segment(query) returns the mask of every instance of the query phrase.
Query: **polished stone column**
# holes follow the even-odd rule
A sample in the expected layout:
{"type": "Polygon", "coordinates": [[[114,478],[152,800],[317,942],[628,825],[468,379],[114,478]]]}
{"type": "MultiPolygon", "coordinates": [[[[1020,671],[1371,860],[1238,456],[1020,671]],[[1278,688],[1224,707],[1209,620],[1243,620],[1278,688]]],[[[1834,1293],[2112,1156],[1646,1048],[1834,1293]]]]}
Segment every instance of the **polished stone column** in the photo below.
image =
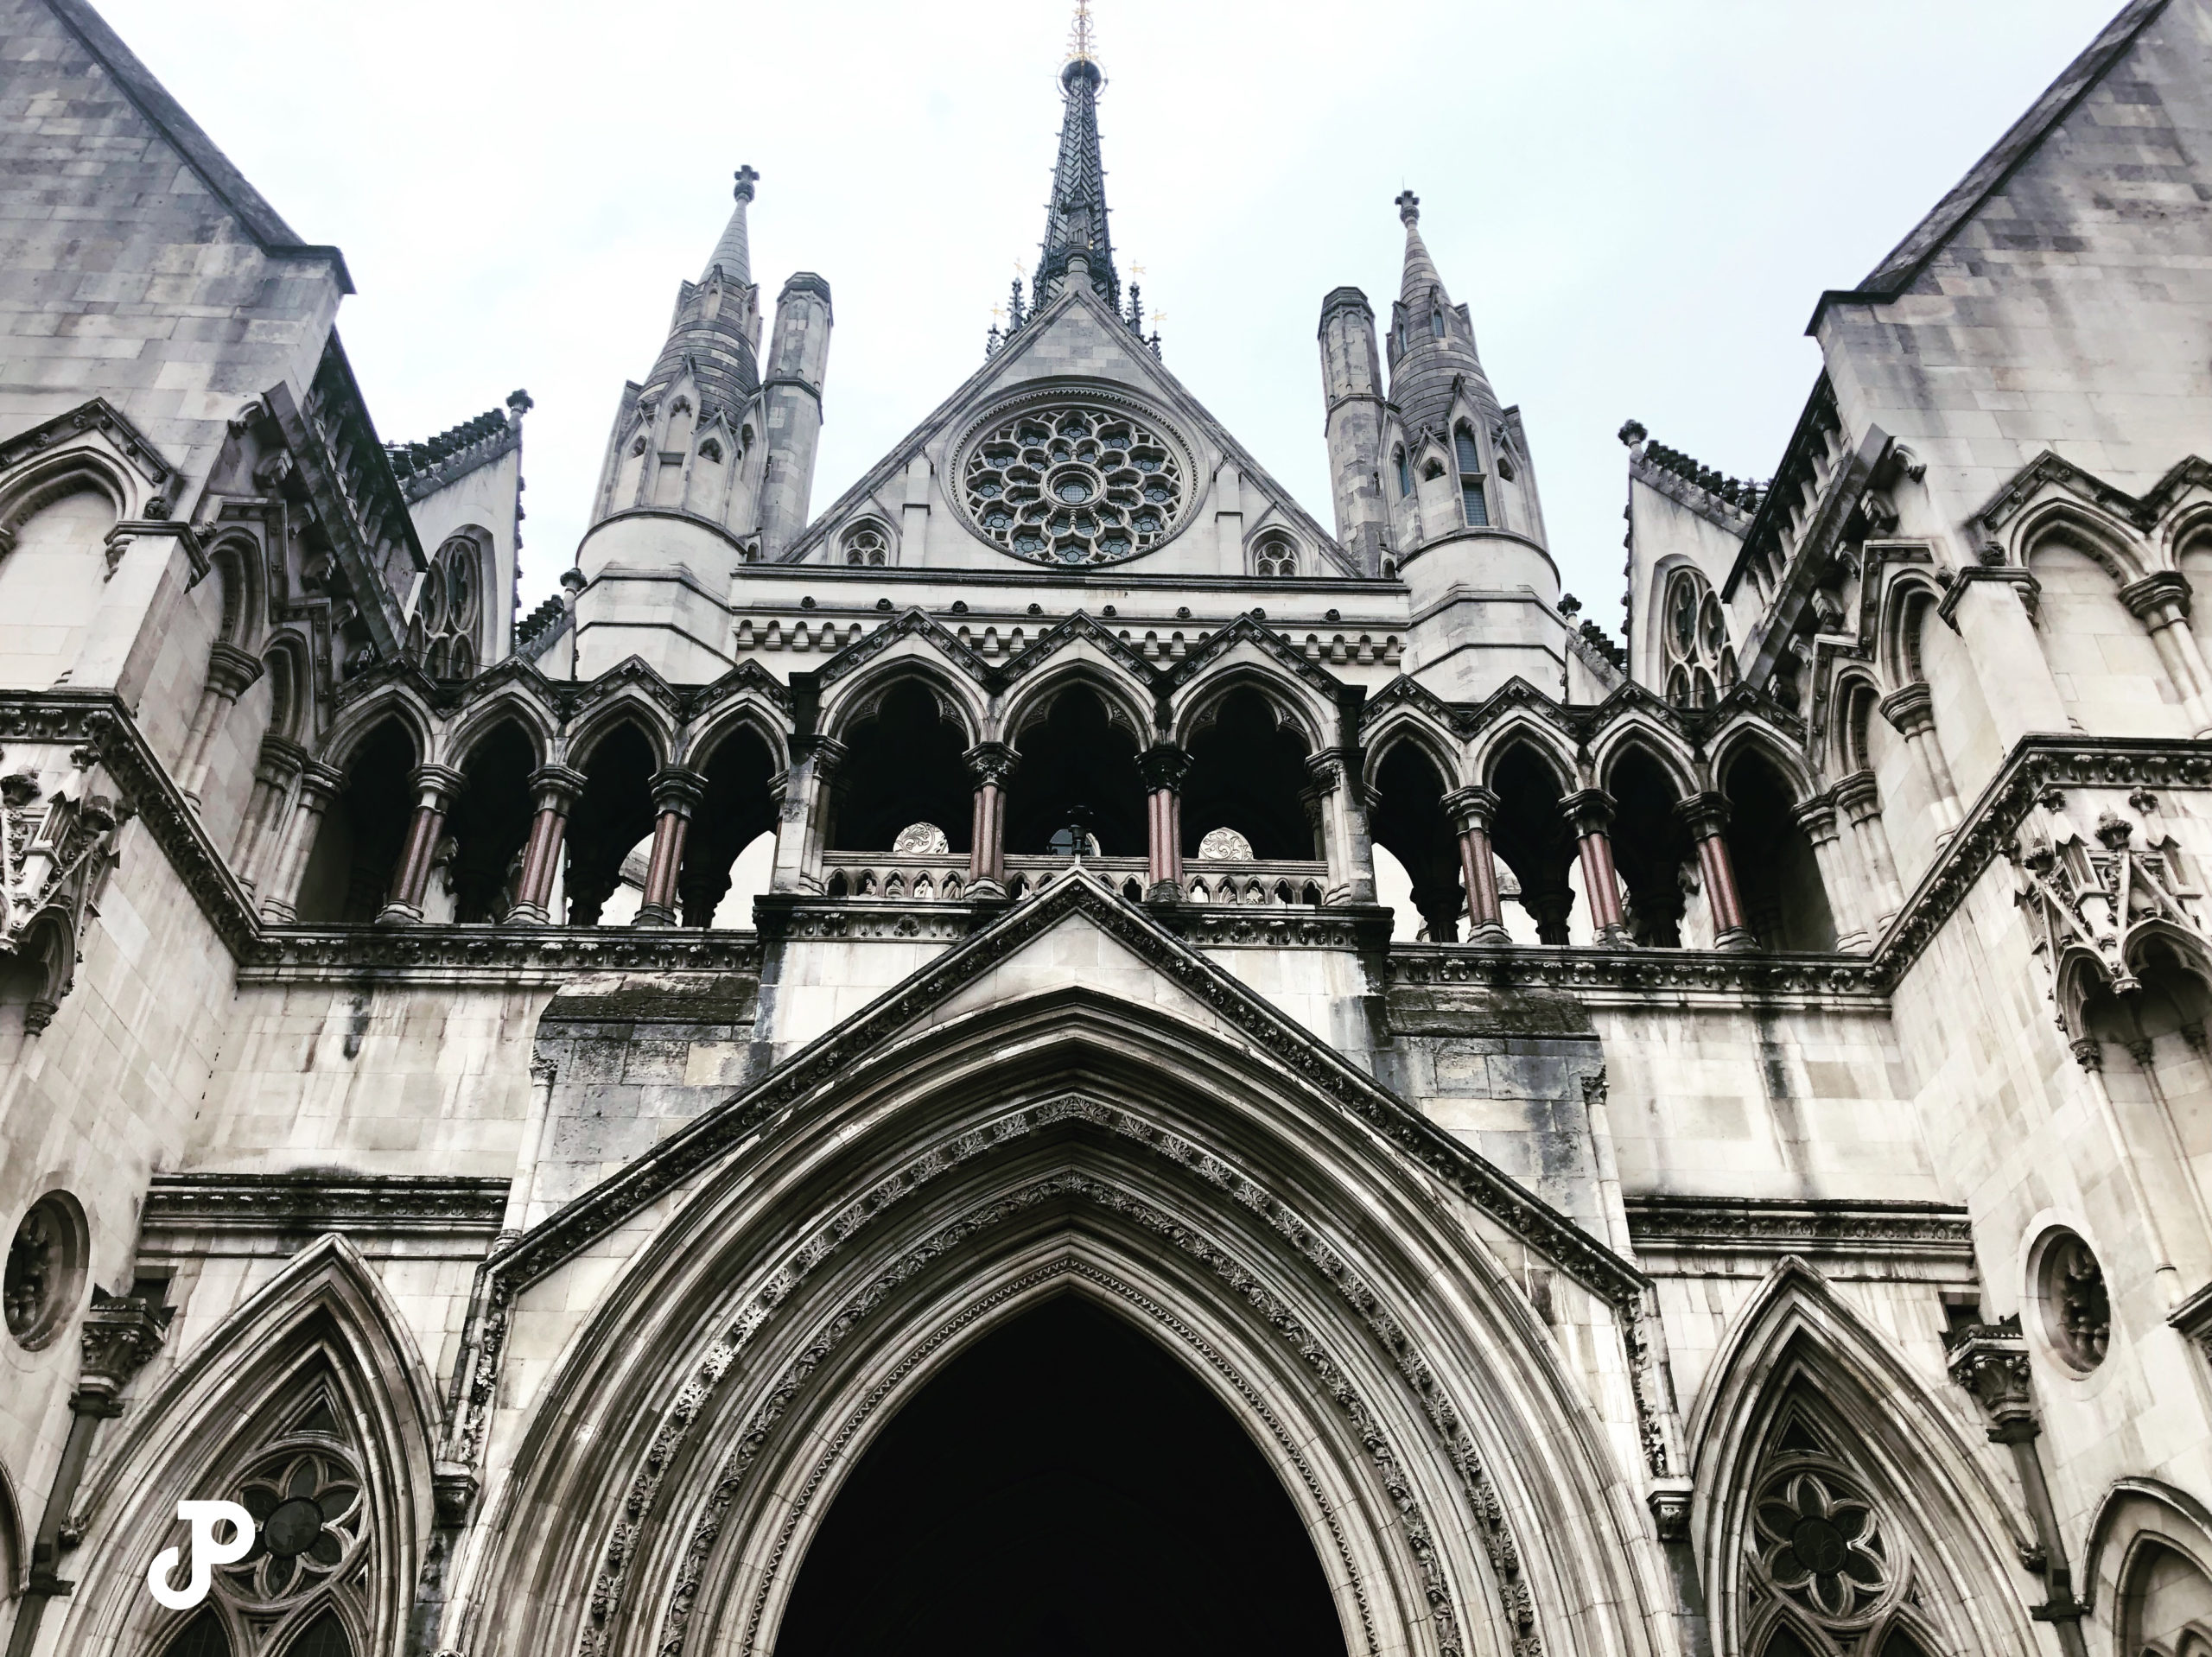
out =
{"type": "Polygon", "coordinates": [[[963,754],[975,784],[971,829],[969,894],[971,898],[997,898],[1005,895],[1004,804],[1006,786],[1019,763],[1020,754],[1008,744],[992,741],[977,744],[963,754]]]}
{"type": "Polygon", "coordinates": [[[508,924],[551,924],[550,893],[563,856],[566,818],[588,780],[582,772],[563,765],[548,765],[532,772],[529,779],[534,809],[515,902],[505,919],[508,924]]]}
{"type": "Polygon", "coordinates": [[[1562,812],[1576,831],[1586,898],[1589,905],[1597,943],[1605,947],[1624,947],[1628,943],[1610,838],[1610,827],[1614,813],[1614,799],[1602,790],[1586,789],[1566,797],[1560,804],[1562,812]]]}
{"type": "Polygon", "coordinates": [[[410,924],[420,923],[432,861],[451,804],[467,782],[460,771],[440,765],[419,766],[410,779],[416,802],[387,901],[376,918],[378,924],[410,924]]]}
{"type": "Polygon", "coordinates": [[[1890,694],[1878,702],[1879,712],[1904,739],[1920,766],[1928,784],[1938,846],[1945,842],[1961,822],[1961,812],[1952,777],[1936,733],[1930,688],[1923,682],[1916,682],[1890,694]]]}
{"type": "Polygon", "coordinates": [[[178,770],[179,789],[197,805],[205,784],[213,742],[238,698],[262,675],[264,663],[251,653],[223,642],[212,646],[206,682],[185,744],[185,757],[178,770]]]}
{"type": "Polygon", "coordinates": [[[300,774],[308,757],[302,748],[282,738],[269,734],[263,739],[255,771],[255,781],[236,844],[233,862],[242,885],[251,891],[257,890],[264,878],[262,865],[274,843],[270,831],[279,823],[294,781],[300,774]]]}
{"type": "Polygon", "coordinates": [[[1872,771],[1860,771],[1841,779],[1831,792],[1853,827],[1854,841],[1867,877],[1875,911],[1872,928],[1877,937],[1904,906],[1904,899],[1882,819],[1878,788],[1872,771]]]}
{"type": "Polygon", "coordinates": [[[2177,572],[2164,570],[2121,588],[2120,595],[2130,611],[2145,625],[2169,677],[2180,698],[2192,733],[2199,738],[2212,733],[2212,680],[2190,621],[2190,590],[2187,580],[2177,572]]]}
{"type": "Polygon", "coordinates": [[[287,924],[296,920],[298,890],[326,811],[345,783],[342,771],[317,760],[307,760],[302,770],[299,797],[288,824],[271,879],[270,893],[262,905],[263,917],[272,924],[287,924]]]}
{"type": "Polygon", "coordinates": [[[690,816],[703,797],[704,778],[678,767],[670,767],[654,775],[652,784],[656,816],[642,902],[632,924],[640,927],[670,927],[677,924],[677,887],[690,816]]]}
{"type": "Polygon", "coordinates": [[[1446,793],[1440,803],[1454,823],[1467,906],[1468,944],[1496,947],[1510,943],[1503,921],[1490,828],[1499,803],[1497,795],[1485,787],[1471,786],[1446,793]]]}
{"type": "Polygon", "coordinates": [[[1184,867],[1181,851],[1180,786],[1192,765],[1185,751],[1163,743],[1147,750],[1140,758],[1140,766],[1147,790],[1148,866],[1147,888],[1147,901],[1179,901],[1183,896],[1184,867]]]}
{"type": "Polygon", "coordinates": [[[1838,829],[1838,808],[1833,795],[1823,795],[1807,801],[1794,808],[1794,817],[1808,836],[1837,928],[1837,949],[1849,953],[1870,949],[1872,939],[1861,914],[1862,899],[1838,829]]]}
{"type": "Polygon", "coordinates": [[[1376,898],[1363,790],[1343,751],[1331,750],[1307,756],[1306,765],[1312,783],[1306,793],[1309,810],[1317,821],[1329,870],[1329,889],[1324,901],[1334,905],[1373,905],[1376,898]]]}
{"type": "Polygon", "coordinates": [[[1758,940],[1746,924],[1726,829],[1731,806],[1725,797],[1716,792],[1702,792],[1681,800],[1675,808],[1678,817],[1694,839],[1714,935],[1714,948],[1726,950],[1749,950],[1758,948],[1758,940]]]}

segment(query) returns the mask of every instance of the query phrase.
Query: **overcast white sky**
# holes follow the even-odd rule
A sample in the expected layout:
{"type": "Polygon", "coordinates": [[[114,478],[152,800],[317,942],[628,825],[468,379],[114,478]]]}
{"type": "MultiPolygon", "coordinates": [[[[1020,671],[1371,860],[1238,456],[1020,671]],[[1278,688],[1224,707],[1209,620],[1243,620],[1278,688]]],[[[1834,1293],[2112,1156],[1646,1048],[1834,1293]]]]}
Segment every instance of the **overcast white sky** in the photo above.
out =
{"type": "MultiPolygon", "coordinates": [[[[1545,0],[1544,4],[1096,0],[1113,238],[1162,321],[1166,362],[1324,524],[1332,523],[1314,331],[1325,291],[1356,283],[1387,317],[1402,245],[1391,199],[1408,184],[1422,196],[1424,232],[1455,299],[1470,303],[1484,363],[1503,401],[1523,407],[1555,556],[1592,616],[1618,630],[1625,417],[1727,473],[1769,473],[1817,371],[1803,327],[1821,289],[1853,285],[2093,37],[2120,0],[1545,0]]],[[[818,4],[556,0],[97,0],[111,22],[305,239],[342,245],[359,290],[340,316],[349,354],[386,439],[423,437],[528,388],[525,604],[570,562],[621,384],[652,365],[681,278],[696,276],[723,224],[736,165],[760,168],[752,249],[766,303],[795,269],[830,278],[836,315],[814,505],[823,507],[972,371],[1010,276],[1035,258],[1060,111],[1056,79],[1071,8],[1059,0],[818,4]]]]}

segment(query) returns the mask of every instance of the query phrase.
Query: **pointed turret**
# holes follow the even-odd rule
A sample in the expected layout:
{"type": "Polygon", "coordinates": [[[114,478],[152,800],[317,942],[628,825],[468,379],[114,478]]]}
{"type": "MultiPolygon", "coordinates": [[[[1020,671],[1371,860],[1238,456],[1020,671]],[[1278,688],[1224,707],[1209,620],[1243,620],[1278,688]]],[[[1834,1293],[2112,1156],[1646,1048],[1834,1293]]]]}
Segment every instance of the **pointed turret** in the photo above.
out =
{"type": "Polygon", "coordinates": [[[702,284],[711,279],[718,269],[728,280],[741,285],[750,285],[747,208],[753,197],[759,173],[747,164],[735,172],[734,204],[731,217],[701,277],[702,284]]]}
{"type": "Polygon", "coordinates": [[[1120,289],[1111,247],[1096,113],[1096,98],[1104,78],[1089,53],[1087,17],[1079,15],[1076,54],[1061,71],[1065,109],[1052,194],[1034,284],[1040,302],[1057,295],[1074,263],[1082,265],[1094,290],[1117,313],[1120,308],[1120,289]]]}
{"type": "Polygon", "coordinates": [[[1416,440],[1430,432],[1446,437],[1454,400],[1463,391],[1493,421],[1499,412],[1497,399],[1478,359],[1470,315],[1465,306],[1454,307],[1419,230],[1419,199],[1408,189],[1396,199],[1407,232],[1401,295],[1394,306],[1389,350],[1391,400],[1399,408],[1408,435],[1416,440]]]}

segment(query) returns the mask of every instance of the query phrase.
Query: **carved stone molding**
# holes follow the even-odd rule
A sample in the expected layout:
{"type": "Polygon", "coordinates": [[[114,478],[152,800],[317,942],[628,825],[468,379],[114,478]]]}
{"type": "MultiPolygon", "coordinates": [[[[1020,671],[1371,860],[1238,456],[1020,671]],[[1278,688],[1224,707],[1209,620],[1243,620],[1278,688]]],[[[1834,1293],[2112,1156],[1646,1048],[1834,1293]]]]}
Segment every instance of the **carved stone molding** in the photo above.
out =
{"type": "Polygon", "coordinates": [[[1876,1256],[1939,1256],[1970,1270],[1974,1262],[1973,1230],[1964,1209],[1914,1202],[1802,1201],[1791,1199],[1737,1199],[1655,1196],[1628,1198],[1625,1204],[1630,1235],[1639,1251],[1876,1256]]]}
{"type": "Polygon", "coordinates": [[[1517,992],[1541,990],[1567,993],[1593,1005],[1704,1005],[1739,1006],[1747,997],[1781,1006],[1850,1006],[1886,1012],[1888,990],[1868,962],[1856,957],[1675,949],[1611,949],[1397,944],[1389,949],[1388,973],[1390,986],[1463,986],[1479,990],[1517,992]]]}
{"type": "Polygon", "coordinates": [[[95,1286],[79,1331],[83,1363],[71,1408],[79,1414],[111,1415],[118,1412],[119,1394],[130,1379],[162,1345],[175,1309],[137,1297],[112,1296],[95,1286]]]}
{"type": "Polygon", "coordinates": [[[1974,1397],[1987,1420],[1989,1438],[1995,1443],[2020,1444],[2037,1437],[2041,1430],[2035,1409],[2030,1359],[2017,1312],[1998,1323],[1970,1324],[1948,1331],[1944,1336],[1947,1366],[1951,1380],[1974,1397]]]}
{"type": "Polygon", "coordinates": [[[141,1248],[145,1253],[194,1252],[208,1240],[240,1235],[268,1238],[278,1245],[336,1231],[353,1236],[468,1238],[487,1245],[502,1221],[510,1182],[504,1178],[388,1176],[157,1174],[150,1180],[143,1213],[141,1248]]]}
{"type": "Polygon", "coordinates": [[[268,927],[238,963],[240,985],[308,983],[352,985],[372,981],[448,986],[559,986],[580,974],[600,972],[734,972],[758,975],[761,965],[761,941],[752,933],[669,929],[437,926],[400,928],[351,925],[326,927],[268,927]]]}

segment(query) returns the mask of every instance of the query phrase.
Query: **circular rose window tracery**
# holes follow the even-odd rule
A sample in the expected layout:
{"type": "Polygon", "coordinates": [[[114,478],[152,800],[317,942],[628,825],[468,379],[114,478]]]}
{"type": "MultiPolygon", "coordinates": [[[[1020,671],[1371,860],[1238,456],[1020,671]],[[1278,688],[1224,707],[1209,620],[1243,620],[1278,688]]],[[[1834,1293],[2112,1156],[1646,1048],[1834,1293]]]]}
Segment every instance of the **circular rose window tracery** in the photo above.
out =
{"type": "Polygon", "coordinates": [[[1185,479],[1179,449],[1158,429],[1129,414],[1091,404],[1071,403],[1033,408],[999,424],[974,444],[963,467],[963,494],[972,519],[986,536],[1014,555],[1044,563],[1079,565],[1112,562],[1149,549],[1174,530],[1186,503],[1185,479]]]}

